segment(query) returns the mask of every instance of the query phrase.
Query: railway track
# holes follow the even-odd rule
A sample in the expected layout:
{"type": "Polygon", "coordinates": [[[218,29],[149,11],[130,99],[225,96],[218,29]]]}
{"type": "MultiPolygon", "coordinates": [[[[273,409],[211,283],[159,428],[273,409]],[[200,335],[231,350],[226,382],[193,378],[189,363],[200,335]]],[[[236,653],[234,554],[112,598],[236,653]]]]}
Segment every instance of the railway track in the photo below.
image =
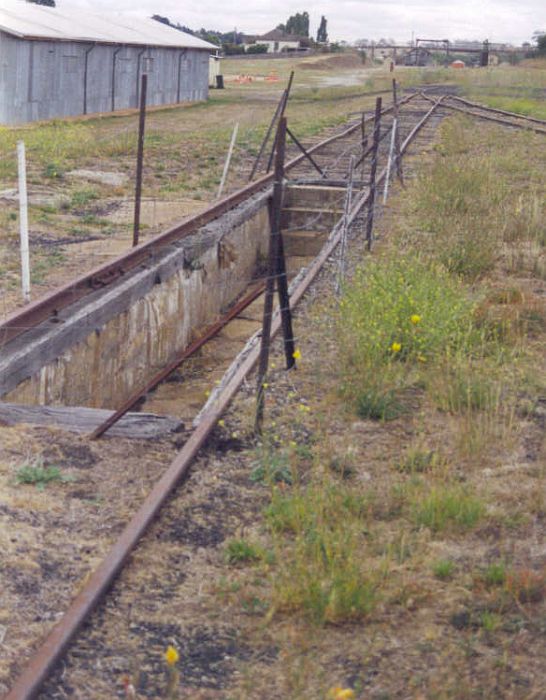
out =
{"type": "MultiPolygon", "coordinates": [[[[207,381],[229,367],[228,371],[202,412],[197,427],[185,436],[185,441],[179,453],[145,499],[99,566],[87,579],[76,598],[42,643],[35,648],[29,645],[29,658],[6,696],[5,700],[21,700],[38,696],[47,681],[47,687],[40,698],[70,697],[58,666],[82,627],[105,598],[113,583],[123,569],[134,549],[153,523],[177,486],[188,473],[194,459],[208,439],[235,395],[256,364],[258,344],[247,346],[245,354],[239,356],[236,363],[229,365],[229,358],[221,365],[211,356],[204,362],[213,363],[207,381]],[[51,673],[56,674],[54,681],[48,681],[51,673]]],[[[186,224],[169,230],[151,242],[144,244],[117,261],[81,278],[7,321],[0,330],[5,342],[46,319],[52,318],[59,308],[66,308],[74,298],[80,298],[98,285],[108,286],[111,280],[141,265],[157,246],[186,235],[207,220],[271,184],[273,176],[267,175],[186,224]]],[[[402,101],[399,122],[403,154],[417,138],[417,150],[430,140],[446,111],[440,111],[444,99],[434,100],[425,94],[416,94],[402,101]]],[[[350,158],[362,152],[361,121],[357,120],[340,133],[308,149],[330,179],[341,182],[346,179],[350,158]]],[[[294,277],[291,288],[291,304],[296,306],[340,242],[341,228],[338,223],[326,239],[320,253],[308,263],[306,271],[294,277]]],[[[370,199],[370,190],[365,184],[370,174],[369,158],[359,172],[360,184],[357,188],[349,218],[351,223],[358,222],[370,199]]],[[[295,182],[317,180],[315,170],[303,155],[292,157],[288,165],[289,178],[295,182]]],[[[378,161],[378,186],[385,178],[390,126],[387,118],[392,108],[385,108],[383,115],[378,161]]],[[[260,302],[258,297],[231,321],[247,321],[247,330],[258,329],[260,302]]],[[[190,378],[184,377],[183,383],[171,383],[169,391],[202,394],[202,379],[197,381],[198,390],[194,392],[190,378]]],[[[147,406],[162,404],[160,393],[168,385],[162,384],[153,395],[145,391],[147,406]]],[[[102,692],[86,689],[74,697],[107,697],[102,692]]],[[[273,322],[273,333],[279,332],[280,320],[277,314],[273,322]]],[[[104,603],[111,611],[116,602],[110,598],[104,603]]],[[[294,155],[297,150],[293,145],[289,151],[294,155]]],[[[249,284],[256,285],[257,280],[249,280],[249,284]]],[[[369,118],[366,124],[371,126],[373,119],[369,118]]]]}
{"type": "MultiPolygon", "coordinates": [[[[486,106],[463,98],[453,94],[447,94],[442,105],[442,109],[455,111],[476,119],[480,119],[511,128],[527,130],[539,134],[546,135],[546,121],[528,116],[486,106]]],[[[426,90],[421,93],[427,100],[432,101],[433,98],[428,95],[426,90]]]]}

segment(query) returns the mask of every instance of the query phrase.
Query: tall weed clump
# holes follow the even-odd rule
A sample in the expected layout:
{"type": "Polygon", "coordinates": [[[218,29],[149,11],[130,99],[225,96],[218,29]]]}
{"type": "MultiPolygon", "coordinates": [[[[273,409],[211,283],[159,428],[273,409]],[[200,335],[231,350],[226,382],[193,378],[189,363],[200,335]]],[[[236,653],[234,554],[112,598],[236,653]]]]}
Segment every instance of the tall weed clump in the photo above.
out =
{"type": "Polygon", "coordinates": [[[490,158],[485,157],[477,158],[464,136],[464,124],[458,121],[444,126],[444,137],[441,145],[437,147],[438,153],[430,168],[420,179],[414,193],[414,207],[427,252],[435,257],[451,272],[471,281],[481,277],[492,270],[500,254],[501,229],[503,224],[502,207],[507,188],[506,179],[499,174],[490,158]]]}
{"type": "Polygon", "coordinates": [[[356,410],[362,417],[387,419],[397,415],[396,394],[414,380],[433,363],[463,350],[473,352],[482,345],[483,333],[474,322],[476,305],[469,297],[462,283],[453,277],[441,264],[410,254],[398,258],[373,261],[357,271],[340,304],[339,327],[338,333],[343,375],[342,390],[347,397],[355,402],[356,410]]]}
{"type": "Polygon", "coordinates": [[[357,495],[348,487],[330,478],[315,475],[311,483],[286,490],[274,487],[270,504],[266,510],[266,520],[274,545],[276,562],[272,578],[273,590],[272,601],[274,611],[299,611],[316,624],[335,623],[361,619],[369,615],[377,604],[379,587],[383,576],[380,565],[374,564],[368,552],[369,546],[366,530],[369,502],[365,496],[357,495]]]}
{"type": "Polygon", "coordinates": [[[441,262],[447,270],[473,283],[488,274],[514,250],[521,252],[523,243],[531,245],[533,258],[540,257],[546,239],[544,183],[539,159],[534,164],[542,144],[536,142],[532,134],[518,134],[508,142],[497,133],[475,134],[466,118],[451,120],[442,127],[442,140],[436,147],[436,155],[428,169],[422,174],[412,192],[411,204],[414,227],[410,244],[418,244],[428,255],[441,262]],[[514,188],[510,180],[517,174],[526,178],[526,188],[514,188]],[[522,159],[522,151],[527,157],[522,159]]]}

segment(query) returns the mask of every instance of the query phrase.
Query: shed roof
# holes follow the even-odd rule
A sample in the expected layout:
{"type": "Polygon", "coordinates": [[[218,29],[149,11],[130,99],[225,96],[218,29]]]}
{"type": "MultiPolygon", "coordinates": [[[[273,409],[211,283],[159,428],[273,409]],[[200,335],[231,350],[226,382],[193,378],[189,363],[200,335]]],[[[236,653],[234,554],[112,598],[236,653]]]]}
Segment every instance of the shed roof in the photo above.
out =
{"type": "Polygon", "coordinates": [[[138,45],[217,50],[217,46],[150,18],[140,18],[125,14],[113,13],[92,14],[81,10],[42,6],[20,0],[2,0],[0,8],[0,30],[19,38],[118,44],[138,45]]]}
{"type": "Polygon", "coordinates": [[[288,34],[283,31],[279,29],[275,29],[257,38],[257,40],[277,41],[296,42],[300,42],[307,38],[305,37],[296,35],[288,34]]]}

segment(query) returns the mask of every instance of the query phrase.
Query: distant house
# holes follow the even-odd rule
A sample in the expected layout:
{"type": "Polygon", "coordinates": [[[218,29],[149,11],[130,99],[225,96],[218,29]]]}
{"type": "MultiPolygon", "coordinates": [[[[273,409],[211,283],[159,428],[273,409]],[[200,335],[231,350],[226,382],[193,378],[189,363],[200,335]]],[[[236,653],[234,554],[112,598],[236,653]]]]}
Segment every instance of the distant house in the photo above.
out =
{"type": "Polygon", "coordinates": [[[217,46],[149,18],[138,18],[121,14],[94,14],[75,9],[54,8],[15,0],[0,0],[0,124],[15,124],[57,117],[113,111],[138,107],[141,77],[144,72],[148,75],[147,101],[150,106],[208,99],[209,55],[217,52],[217,46]]]}
{"type": "Polygon", "coordinates": [[[275,29],[259,37],[245,37],[245,47],[259,44],[267,46],[267,53],[295,52],[304,49],[308,43],[308,38],[306,37],[288,34],[279,29],[275,29]]]}

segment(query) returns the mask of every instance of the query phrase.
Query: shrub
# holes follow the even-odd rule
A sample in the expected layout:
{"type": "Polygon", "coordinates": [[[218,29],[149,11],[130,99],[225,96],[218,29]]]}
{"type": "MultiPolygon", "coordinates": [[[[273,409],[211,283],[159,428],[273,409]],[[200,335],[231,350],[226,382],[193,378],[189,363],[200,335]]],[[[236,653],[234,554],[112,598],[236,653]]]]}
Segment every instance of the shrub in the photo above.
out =
{"type": "Polygon", "coordinates": [[[394,419],[404,411],[403,390],[419,371],[429,372],[428,367],[441,359],[462,349],[471,351],[480,345],[484,333],[474,323],[475,305],[467,296],[466,289],[441,266],[414,255],[388,260],[370,261],[366,268],[359,269],[341,301],[338,329],[342,377],[342,391],[353,403],[360,417],[383,420],[394,419]]]}

